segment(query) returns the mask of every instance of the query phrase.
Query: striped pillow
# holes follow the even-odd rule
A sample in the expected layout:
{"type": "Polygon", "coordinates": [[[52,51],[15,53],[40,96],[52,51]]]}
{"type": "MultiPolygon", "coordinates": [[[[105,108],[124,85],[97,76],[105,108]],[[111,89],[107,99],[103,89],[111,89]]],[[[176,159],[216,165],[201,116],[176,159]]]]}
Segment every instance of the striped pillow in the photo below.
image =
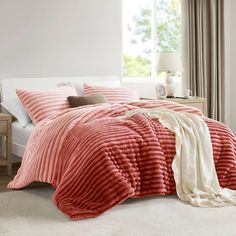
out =
{"type": "Polygon", "coordinates": [[[68,108],[70,107],[67,97],[72,96],[77,96],[76,88],[73,86],[62,86],[57,88],[49,90],[44,91],[36,90],[29,90],[17,89],[16,92],[17,95],[24,106],[33,123],[37,123],[48,117],[50,115],[68,108]]]}
{"type": "Polygon", "coordinates": [[[138,92],[132,88],[126,87],[111,88],[107,87],[103,87],[93,86],[86,84],[84,84],[84,95],[88,95],[91,96],[100,94],[105,96],[108,102],[114,103],[118,103],[125,102],[135,101],[139,100],[138,92]]]}

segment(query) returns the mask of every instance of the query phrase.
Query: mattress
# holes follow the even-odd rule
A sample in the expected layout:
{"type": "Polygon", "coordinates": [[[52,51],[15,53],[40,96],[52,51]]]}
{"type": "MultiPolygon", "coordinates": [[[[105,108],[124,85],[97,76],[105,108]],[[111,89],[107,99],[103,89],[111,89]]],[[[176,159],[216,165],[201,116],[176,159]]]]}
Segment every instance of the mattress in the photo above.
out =
{"type": "Polygon", "coordinates": [[[33,123],[30,123],[29,125],[24,128],[20,125],[18,121],[14,121],[12,124],[12,140],[13,144],[16,144],[25,147],[32,132],[35,126],[33,123]]]}

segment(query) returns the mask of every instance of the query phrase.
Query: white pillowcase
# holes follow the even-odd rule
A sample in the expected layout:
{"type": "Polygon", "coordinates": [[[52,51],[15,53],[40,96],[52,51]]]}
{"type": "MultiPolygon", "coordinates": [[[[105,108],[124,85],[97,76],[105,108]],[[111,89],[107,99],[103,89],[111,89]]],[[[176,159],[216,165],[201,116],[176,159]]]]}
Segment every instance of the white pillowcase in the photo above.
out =
{"type": "Polygon", "coordinates": [[[1,103],[2,107],[3,107],[13,116],[18,120],[19,124],[23,127],[25,127],[32,122],[26,111],[24,107],[20,101],[18,97],[4,101],[1,103]]]}

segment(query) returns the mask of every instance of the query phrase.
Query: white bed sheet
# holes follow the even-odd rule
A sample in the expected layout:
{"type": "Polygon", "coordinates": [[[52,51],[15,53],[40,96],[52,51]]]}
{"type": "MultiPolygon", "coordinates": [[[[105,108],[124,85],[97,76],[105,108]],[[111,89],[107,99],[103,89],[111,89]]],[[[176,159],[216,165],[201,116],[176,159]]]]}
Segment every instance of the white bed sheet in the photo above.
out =
{"type": "Polygon", "coordinates": [[[25,147],[32,132],[35,126],[33,123],[31,123],[27,126],[24,128],[20,125],[18,121],[14,121],[12,124],[12,142],[21,146],[25,147]]]}

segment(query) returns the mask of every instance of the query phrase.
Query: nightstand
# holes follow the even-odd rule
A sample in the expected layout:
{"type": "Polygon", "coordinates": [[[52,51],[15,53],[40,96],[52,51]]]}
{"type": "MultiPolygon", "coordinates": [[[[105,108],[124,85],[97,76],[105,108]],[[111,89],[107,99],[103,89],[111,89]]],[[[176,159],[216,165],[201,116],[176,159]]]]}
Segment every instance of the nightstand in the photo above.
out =
{"type": "Polygon", "coordinates": [[[12,173],[12,119],[11,115],[0,113],[0,136],[2,143],[1,142],[3,149],[1,154],[0,152],[0,165],[2,166],[6,166],[7,168],[8,175],[11,175],[12,173]],[[3,144],[5,140],[5,145],[3,145],[3,144]]]}
{"type": "MultiPolygon", "coordinates": [[[[185,105],[197,108],[202,111],[202,113],[206,116],[207,116],[206,111],[206,100],[205,98],[195,97],[191,97],[187,99],[183,98],[165,98],[160,100],[163,100],[170,101],[185,105]]],[[[156,98],[142,98],[140,99],[149,100],[154,100],[152,99],[156,100],[156,98]]]]}

